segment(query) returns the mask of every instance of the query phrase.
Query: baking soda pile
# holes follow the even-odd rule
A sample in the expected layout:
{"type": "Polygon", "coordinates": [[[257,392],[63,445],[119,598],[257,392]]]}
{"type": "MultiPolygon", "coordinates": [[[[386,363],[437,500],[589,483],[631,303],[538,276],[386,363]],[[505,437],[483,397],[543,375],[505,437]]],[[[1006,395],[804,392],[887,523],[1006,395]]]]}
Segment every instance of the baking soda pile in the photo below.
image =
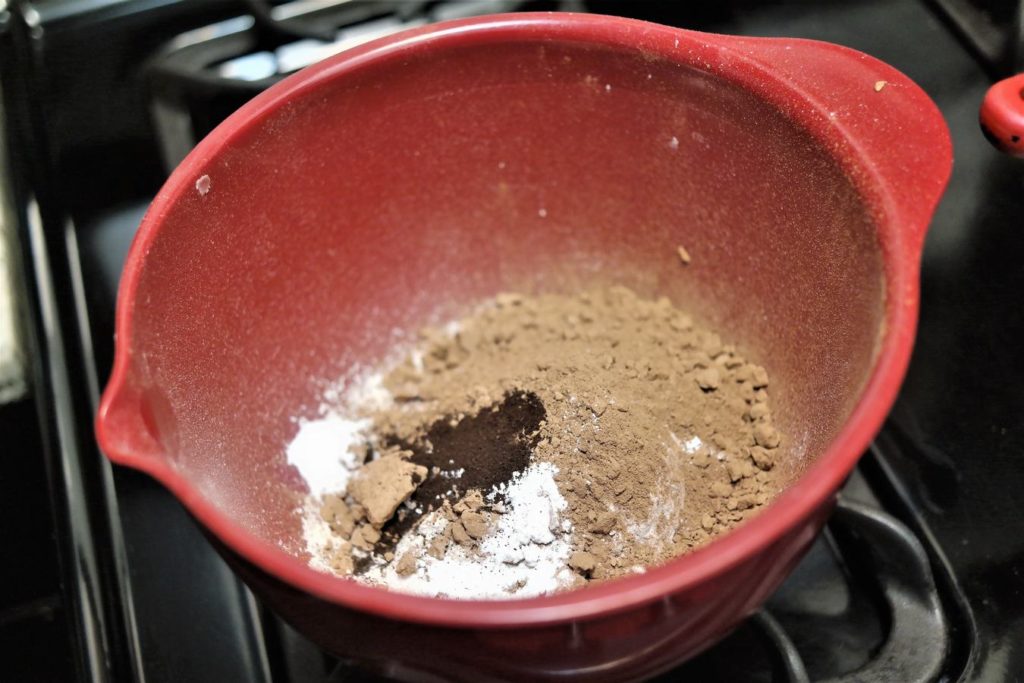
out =
{"type": "Polygon", "coordinates": [[[312,567],[403,592],[464,599],[523,597],[543,594],[643,570],[699,546],[744,521],[779,492],[774,465],[782,437],[772,424],[765,372],[664,300],[646,301],[622,286],[571,296],[500,295],[454,325],[427,329],[397,360],[353,379],[320,419],[302,421],[286,455],[309,485],[302,524],[312,567]]]}

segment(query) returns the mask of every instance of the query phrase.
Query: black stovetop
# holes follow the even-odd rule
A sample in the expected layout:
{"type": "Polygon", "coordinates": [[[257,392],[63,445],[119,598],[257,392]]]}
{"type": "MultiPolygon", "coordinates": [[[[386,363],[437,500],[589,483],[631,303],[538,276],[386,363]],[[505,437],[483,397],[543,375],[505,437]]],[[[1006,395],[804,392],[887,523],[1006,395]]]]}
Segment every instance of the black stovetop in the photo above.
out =
{"type": "MultiPolygon", "coordinates": [[[[93,445],[90,419],[112,356],[113,299],[122,260],[143,212],[174,156],[262,83],[227,89],[182,82],[181,69],[210,54],[181,40],[162,60],[189,53],[169,70],[150,60],[165,41],[184,31],[240,15],[244,3],[234,0],[98,0],[67,2],[51,0],[0,12],[0,76],[9,120],[15,122],[14,173],[31,299],[36,388],[30,399],[0,409],[0,538],[20,560],[0,562],[0,680],[268,681],[283,682],[374,680],[374,675],[326,655],[259,605],[221,561],[177,502],[147,477],[108,465],[93,445]],[[168,144],[167,134],[184,121],[191,132],[168,144]]],[[[745,681],[1012,681],[1024,677],[1024,513],[1018,492],[1024,489],[1024,366],[1014,355],[1024,336],[1024,164],[1001,156],[988,146],[976,125],[978,104],[1001,64],[978,60],[986,51],[966,48],[938,7],[975,8],[980,2],[873,0],[839,3],[735,1],[697,10],[676,2],[594,2],[544,3],[647,18],[688,28],[730,33],[811,37],[845,44],[886,60],[916,80],[939,104],[954,137],[953,178],[931,228],[924,257],[921,324],[909,375],[891,418],[844,491],[842,504],[815,547],[763,610],[717,646],[662,679],[745,681]]],[[[366,14],[433,12],[439,3],[354,3],[366,14]]],[[[264,26],[258,39],[278,44],[297,39],[264,26]]],[[[993,4],[994,27],[1013,2],[993,4]]],[[[224,40],[225,49],[253,49],[237,37],[224,40]]]]}

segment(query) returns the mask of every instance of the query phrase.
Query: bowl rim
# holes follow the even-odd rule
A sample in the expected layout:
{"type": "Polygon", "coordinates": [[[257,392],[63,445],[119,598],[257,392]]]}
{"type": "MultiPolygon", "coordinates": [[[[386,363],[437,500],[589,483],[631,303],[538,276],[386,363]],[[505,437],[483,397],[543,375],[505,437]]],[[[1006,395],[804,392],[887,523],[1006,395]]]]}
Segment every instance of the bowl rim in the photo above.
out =
{"type": "MultiPolygon", "coordinates": [[[[814,44],[816,49],[872,61],[878,72],[914,85],[895,69],[855,51],[832,44],[792,39],[750,38],[700,33],[620,17],[559,13],[524,13],[486,16],[429,25],[363,44],[291,76],[249,101],[200,142],[172,174],[149,208],[129,251],[117,297],[115,362],[95,420],[98,443],[111,461],[147,472],[170,490],[200,522],[228,548],[263,571],[300,590],[338,605],[393,619],[442,626],[489,628],[550,625],[605,615],[648,604],[706,582],[767,549],[827,506],[879,429],[895,399],[909,362],[918,315],[920,250],[925,225],[917,226],[919,237],[895,224],[895,210],[881,179],[869,172],[850,175],[866,203],[880,208],[876,222],[883,253],[886,281],[882,337],[871,372],[849,417],[839,433],[803,475],[758,515],[699,549],[640,574],[553,595],[512,600],[462,600],[425,597],[394,592],[316,571],[279,547],[255,537],[216,508],[164,459],[119,448],[109,416],[117,395],[124,391],[132,355],[132,320],[136,290],[149,248],[169,207],[194,186],[208,162],[282,106],[363,68],[393,57],[408,59],[450,47],[510,41],[553,40],[592,44],[646,54],[685,66],[711,69],[727,54],[731,64],[715,74],[777,105],[809,103],[807,94],[751,56],[751,46],[774,44],[814,44]]],[[[810,101],[810,106],[786,108],[788,117],[821,141],[830,140],[830,155],[841,164],[841,148],[848,157],[858,158],[857,142],[843,128],[826,128],[824,105],[810,101]]],[[[948,177],[948,168],[933,202],[921,212],[927,224],[948,177]]]]}

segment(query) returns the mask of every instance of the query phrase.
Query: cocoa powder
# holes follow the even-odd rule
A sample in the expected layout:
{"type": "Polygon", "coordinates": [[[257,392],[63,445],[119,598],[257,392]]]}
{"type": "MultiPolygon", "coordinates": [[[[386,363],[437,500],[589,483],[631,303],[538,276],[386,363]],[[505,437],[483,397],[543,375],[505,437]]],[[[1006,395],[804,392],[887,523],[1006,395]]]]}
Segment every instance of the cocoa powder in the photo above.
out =
{"type": "MultiPolygon", "coordinates": [[[[359,565],[344,555],[388,552],[423,513],[443,508],[449,524],[444,534],[433,539],[425,553],[442,558],[450,542],[472,548],[502,511],[500,503],[486,504],[482,495],[530,462],[549,462],[558,467],[557,484],[568,505],[573,551],[566,563],[577,573],[577,582],[607,579],[655,565],[701,545],[741,523],[777,494],[773,458],[783,438],[772,424],[767,373],[665,299],[643,300],[624,287],[613,287],[572,296],[503,294],[460,321],[456,329],[432,328],[422,331],[419,346],[383,378],[395,404],[366,414],[373,421],[372,442],[384,450],[356,471],[347,491],[326,498],[320,513],[343,540],[333,564],[340,571],[359,565]],[[392,486],[376,480],[386,467],[398,481],[392,486]]],[[[399,575],[414,572],[416,559],[407,554],[396,559],[399,575]]]]}

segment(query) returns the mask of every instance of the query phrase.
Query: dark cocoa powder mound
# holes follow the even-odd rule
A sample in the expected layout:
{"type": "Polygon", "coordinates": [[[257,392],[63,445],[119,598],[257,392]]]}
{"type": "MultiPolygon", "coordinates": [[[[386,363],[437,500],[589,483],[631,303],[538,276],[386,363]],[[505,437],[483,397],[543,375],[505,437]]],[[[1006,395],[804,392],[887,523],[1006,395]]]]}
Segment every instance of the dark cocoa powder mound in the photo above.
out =
{"type": "MultiPolygon", "coordinates": [[[[422,332],[420,348],[386,376],[384,384],[397,401],[393,407],[370,414],[377,434],[417,453],[441,436],[438,424],[455,425],[500,411],[506,396],[532,396],[545,416],[528,437],[534,461],[548,461],[559,467],[558,486],[569,504],[575,552],[568,563],[585,579],[605,579],[658,563],[696,547],[745,520],[779,492],[773,472],[774,456],[782,438],[771,422],[767,373],[664,299],[643,300],[624,287],[615,287],[574,296],[546,295],[533,298],[507,293],[459,322],[457,333],[432,328],[422,332]]],[[[481,443],[484,457],[502,463],[508,451],[481,443]]],[[[461,521],[451,533],[472,538],[461,521]]],[[[489,475],[470,473],[482,484],[489,482],[489,475]]]]}
{"type": "MultiPolygon", "coordinates": [[[[380,440],[389,448],[398,448],[411,454],[409,461],[424,468],[425,475],[407,498],[408,503],[382,526],[380,540],[376,544],[375,549],[379,554],[392,550],[404,533],[411,529],[422,516],[440,507],[446,500],[454,504],[471,492],[479,493],[509,481],[513,475],[525,469],[531,460],[532,453],[540,437],[538,429],[545,416],[544,406],[535,394],[524,392],[510,392],[498,402],[472,415],[445,416],[431,424],[423,434],[417,434],[411,439],[394,434],[384,435],[380,440]]],[[[462,515],[463,526],[474,539],[485,523],[474,509],[471,516],[462,515]]],[[[502,496],[499,491],[493,498],[493,502],[501,502],[502,496]]]]}

